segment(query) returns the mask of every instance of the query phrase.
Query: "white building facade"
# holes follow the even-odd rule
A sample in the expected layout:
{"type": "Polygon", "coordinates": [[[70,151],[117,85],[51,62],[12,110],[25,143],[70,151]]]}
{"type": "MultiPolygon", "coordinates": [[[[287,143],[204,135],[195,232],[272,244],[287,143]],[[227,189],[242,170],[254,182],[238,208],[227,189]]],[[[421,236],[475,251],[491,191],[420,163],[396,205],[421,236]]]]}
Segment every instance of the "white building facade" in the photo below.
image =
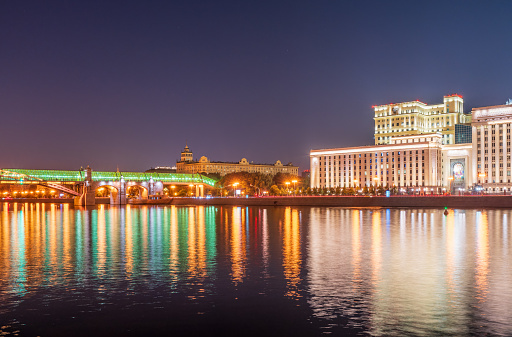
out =
{"type": "Polygon", "coordinates": [[[357,187],[374,185],[406,187],[437,188],[441,186],[442,178],[440,174],[442,166],[442,135],[437,134],[397,137],[390,140],[391,144],[384,145],[331,149],[313,150],[310,153],[311,177],[311,187],[342,187],[357,187]]]}
{"type": "Polygon", "coordinates": [[[500,105],[494,106],[475,108],[472,111],[473,118],[472,125],[472,135],[473,139],[472,146],[473,157],[472,159],[473,177],[479,186],[488,192],[502,192],[510,191],[512,187],[511,166],[511,146],[512,112],[512,105],[500,105]]]}

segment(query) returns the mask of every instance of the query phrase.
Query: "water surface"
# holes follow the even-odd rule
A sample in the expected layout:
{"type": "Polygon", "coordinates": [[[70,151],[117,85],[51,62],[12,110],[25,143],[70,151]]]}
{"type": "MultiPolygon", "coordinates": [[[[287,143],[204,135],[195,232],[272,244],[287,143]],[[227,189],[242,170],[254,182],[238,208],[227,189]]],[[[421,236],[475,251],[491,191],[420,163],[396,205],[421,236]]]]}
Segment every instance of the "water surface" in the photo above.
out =
{"type": "Polygon", "coordinates": [[[28,204],[0,204],[0,334],[31,336],[192,335],[209,336],[220,335],[313,336],[322,334],[419,336],[512,335],[512,278],[509,221],[512,210],[452,210],[447,217],[438,209],[364,209],[301,207],[193,207],[159,206],[75,208],[69,205],[28,204]]]}

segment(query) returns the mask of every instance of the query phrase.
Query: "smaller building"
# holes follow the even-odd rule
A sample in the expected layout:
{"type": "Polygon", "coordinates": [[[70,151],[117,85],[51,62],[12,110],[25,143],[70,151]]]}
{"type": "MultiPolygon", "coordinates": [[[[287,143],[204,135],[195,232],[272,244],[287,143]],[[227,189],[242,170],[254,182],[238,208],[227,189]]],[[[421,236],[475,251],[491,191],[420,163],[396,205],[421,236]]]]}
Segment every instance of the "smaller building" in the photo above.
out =
{"type": "Polygon", "coordinates": [[[145,173],[176,173],[176,166],[171,167],[165,166],[157,166],[157,167],[146,170],[145,173]]]}
{"type": "Polygon", "coordinates": [[[238,162],[230,162],[210,161],[206,156],[202,156],[198,161],[193,159],[193,153],[187,145],[181,153],[181,160],[177,164],[177,173],[191,173],[210,174],[214,173],[223,176],[230,173],[241,172],[258,173],[274,175],[278,173],[286,173],[298,176],[298,167],[294,166],[290,163],[284,165],[278,160],[273,164],[262,164],[250,162],[245,158],[243,158],[238,162]]]}

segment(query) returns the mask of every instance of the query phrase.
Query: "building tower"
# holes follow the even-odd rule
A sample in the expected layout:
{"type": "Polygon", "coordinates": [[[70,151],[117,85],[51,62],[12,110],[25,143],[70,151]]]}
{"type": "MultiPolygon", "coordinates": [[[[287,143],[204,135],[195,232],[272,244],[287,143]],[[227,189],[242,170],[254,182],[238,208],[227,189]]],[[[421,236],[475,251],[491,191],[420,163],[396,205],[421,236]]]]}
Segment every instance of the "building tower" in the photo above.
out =
{"type": "Polygon", "coordinates": [[[181,162],[189,162],[193,161],[193,154],[191,150],[189,148],[187,144],[186,145],[184,149],[181,153],[181,162]]]}
{"type": "Polygon", "coordinates": [[[455,125],[469,123],[471,122],[471,115],[463,113],[463,99],[461,95],[455,94],[450,95],[444,96],[442,104],[428,105],[419,101],[414,101],[374,106],[375,134],[374,133],[375,145],[379,145],[390,144],[391,138],[396,137],[435,133],[442,134],[442,144],[455,144],[455,125]]]}

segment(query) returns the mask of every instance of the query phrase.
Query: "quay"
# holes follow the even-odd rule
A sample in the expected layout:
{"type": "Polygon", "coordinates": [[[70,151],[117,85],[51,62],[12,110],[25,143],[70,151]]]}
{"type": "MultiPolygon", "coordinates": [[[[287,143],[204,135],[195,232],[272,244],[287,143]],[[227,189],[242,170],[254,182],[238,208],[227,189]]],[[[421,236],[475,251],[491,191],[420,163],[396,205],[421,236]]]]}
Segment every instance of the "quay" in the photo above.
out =
{"type": "MultiPolygon", "coordinates": [[[[222,198],[190,198],[186,197],[178,198],[169,198],[157,201],[147,200],[143,203],[139,203],[131,206],[148,205],[191,205],[240,206],[300,206],[323,207],[374,207],[397,208],[407,207],[424,208],[442,208],[447,207],[451,208],[472,209],[505,208],[512,208],[512,195],[486,195],[484,196],[393,196],[389,197],[379,196],[310,196],[276,197],[222,198]]],[[[16,199],[0,200],[0,202],[35,203],[66,203],[73,204],[75,200],[71,198],[53,199],[21,199],[16,199]]],[[[109,200],[104,198],[97,198],[96,204],[109,204],[109,200]]]]}

